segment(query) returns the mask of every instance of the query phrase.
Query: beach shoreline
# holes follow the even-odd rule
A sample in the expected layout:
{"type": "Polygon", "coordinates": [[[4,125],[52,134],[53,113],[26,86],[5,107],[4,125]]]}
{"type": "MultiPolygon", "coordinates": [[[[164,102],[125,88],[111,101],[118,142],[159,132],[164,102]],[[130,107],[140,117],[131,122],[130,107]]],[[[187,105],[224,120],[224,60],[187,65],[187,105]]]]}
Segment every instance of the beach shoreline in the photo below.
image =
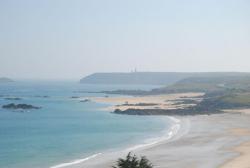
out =
{"type": "Polygon", "coordinates": [[[81,100],[79,101],[88,99],[94,102],[105,104],[109,105],[110,106],[100,109],[104,111],[112,112],[117,109],[121,110],[134,109],[177,109],[184,108],[196,105],[191,103],[186,104],[184,103],[179,103],[186,99],[191,100],[197,101],[198,102],[202,100],[202,95],[203,97],[204,93],[197,93],[189,92],[187,93],[183,93],[163,94],[157,95],[137,96],[128,96],[108,97],[94,97],[88,98],[84,97],[79,99],[81,100]]]}
{"type": "MultiPolygon", "coordinates": [[[[250,137],[249,139],[236,146],[232,147],[230,150],[236,154],[238,155],[228,160],[219,167],[220,168],[232,168],[236,167],[241,168],[249,168],[250,162],[250,137]]],[[[244,129],[240,128],[236,130],[231,131],[233,132],[231,133],[234,134],[236,136],[250,136],[250,129],[244,129]]]]}
{"type": "Polygon", "coordinates": [[[119,156],[121,157],[126,155],[129,152],[134,152],[144,150],[148,148],[153,147],[161,143],[165,143],[166,141],[170,141],[189,131],[187,129],[189,124],[189,120],[185,119],[178,119],[178,117],[163,116],[164,120],[166,119],[166,123],[167,122],[171,121],[171,127],[168,127],[164,128],[164,130],[160,132],[158,136],[155,136],[147,138],[141,141],[141,143],[137,143],[129,146],[117,149],[109,149],[109,150],[94,154],[87,157],[77,159],[55,165],[50,167],[51,168],[75,168],[86,167],[90,167],[94,166],[91,164],[96,164],[95,160],[98,160],[98,162],[104,158],[106,158],[103,160],[107,161],[119,156]],[[182,129],[182,131],[179,130],[182,129]]]}
{"type": "MultiPolygon", "coordinates": [[[[244,154],[240,154],[235,150],[238,146],[247,142],[250,140],[250,136],[241,135],[237,135],[231,132],[232,129],[239,128],[250,129],[250,125],[246,121],[250,119],[249,115],[247,116],[239,114],[218,114],[210,116],[202,116],[180,117],[181,119],[190,120],[190,128],[188,132],[183,132],[179,135],[177,134],[172,139],[164,141],[142,149],[132,150],[131,152],[139,156],[147,156],[152,163],[154,164],[156,168],[166,168],[164,167],[173,168],[178,167],[185,168],[188,163],[193,168],[232,168],[227,164],[232,164],[229,162],[236,161],[233,159],[244,156],[244,154]],[[217,130],[211,131],[211,124],[215,125],[217,130]],[[232,124],[233,119],[236,122],[232,124]],[[192,154],[189,152],[192,151],[192,154]]],[[[128,153],[124,152],[108,154],[101,155],[81,164],[73,166],[72,168],[97,168],[101,166],[105,168],[110,168],[119,157],[123,157],[128,153]]],[[[236,165],[242,165],[236,168],[247,168],[246,165],[239,164],[238,158],[236,165]]],[[[240,131],[237,131],[240,134],[240,131]]]]}
{"type": "MultiPolygon", "coordinates": [[[[206,115],[184,116],[174,116],[182,121],[180,130],[171,138],[147,145],[141,148],[131,148],[127,150],[105,153],[76,165],[70,166],[72,168],[98,168],[101,166],[104,168],[108,168],[112,167],[117,159],[121,157],[125,157],[128,151],[140,156],[147,156],[152,163],[154,164],[156,168],[166,168],[164,167],[173,168],[177,167],[180,168],[186,168],[187,163],[193,168],[235,168],[229,165],[241,165],[236,168],[247,168],[249,153],[250,149],[246,147],[242,148],[250,139],[250,124],[248,124],[250,120],[249,110],[245,109],[243,110],[224,111],[226,112],[221,114],[206,115]],[[244,163],[239,163],[239,159],[242,162],[243,157],[244,163]],[[192,155],[190,155],[190,151],[192,151],[192,155]]],[[[165,102],[165,100],[174,101],[182,97],[197,97],[198,95],[187,93],[189,94],[176,94],[155,96],[131,97],[117,97],[93,98],[93,100],[99,103],[109,104],[110,106],[105,109],[109,111],[116,108],[124,108],[126,107],[116,106],[127,101],[131,102],[134,104],[142,102],[145,103],[152,103],[165,102]]],[[[172,107],[171,104],[165,108],[172,107]]],[[[138,107],[141,108],[148,108],[147,106],[145,107],[138,107]]]]}

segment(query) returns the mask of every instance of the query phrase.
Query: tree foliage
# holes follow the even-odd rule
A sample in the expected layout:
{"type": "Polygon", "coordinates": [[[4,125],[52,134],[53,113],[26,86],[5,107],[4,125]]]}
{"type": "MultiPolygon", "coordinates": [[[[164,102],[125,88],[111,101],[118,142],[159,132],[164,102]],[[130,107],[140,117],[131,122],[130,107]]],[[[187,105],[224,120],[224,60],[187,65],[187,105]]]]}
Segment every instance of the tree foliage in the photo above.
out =
{"type": "Polygon", "coordinates": [[[120,158],[120,160],[119,158],[116,164],[116,166],[111,167],[114,168],[153,168],[152,162],[151,164],[150,161],[144,156],[140,158],[139,158],[135,155],[132,156],[129,152],[125,159],[120,158]]]}

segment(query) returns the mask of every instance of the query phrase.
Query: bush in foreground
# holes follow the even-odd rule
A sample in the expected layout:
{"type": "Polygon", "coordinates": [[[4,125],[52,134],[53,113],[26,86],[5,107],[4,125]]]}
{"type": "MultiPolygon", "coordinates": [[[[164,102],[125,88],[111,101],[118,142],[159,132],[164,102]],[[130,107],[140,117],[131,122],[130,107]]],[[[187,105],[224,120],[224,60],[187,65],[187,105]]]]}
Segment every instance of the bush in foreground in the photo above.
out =
{"type": "Polygon", "coordinates": [[[139,158],[135,155],[131,156],[131,152],[130,154],[129,152],[125,159],[120,158],[120,160],[119,158],[116,164],[116,166],[111,167],[114,168],[153,168],[152,162],[151,164],[150,161],[144,156],[140,158],[139,158]]]}

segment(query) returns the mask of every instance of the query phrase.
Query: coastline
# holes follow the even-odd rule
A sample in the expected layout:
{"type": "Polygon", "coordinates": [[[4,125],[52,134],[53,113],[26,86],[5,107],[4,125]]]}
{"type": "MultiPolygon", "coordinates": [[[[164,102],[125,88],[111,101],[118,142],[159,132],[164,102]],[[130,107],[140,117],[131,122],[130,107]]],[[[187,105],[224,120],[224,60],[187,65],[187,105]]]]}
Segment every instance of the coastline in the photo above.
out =
{"type": "Polygon", "coordinates": [[[239,156],[233,158],[224,163],[220,168],[236,168],[234,167],[243,168],[249,168],[250,162],[249,157],[250,159],[250,141],[246,141],[248,142],[245,142],[234,148],[233,151],[239,154],[239,156]]]}
{"type": "MultiPolygon", "coordinates": [[[[146,156],[154,164],[156,168],[163,168],[167,167],[172,168],[178,167],[185,168],[187,164],[193,168],[233,168],[227,165],[235,159],[239,157],[245,157],[244,153],[240,155],[238,153],[234,148],[250,140],[250,136],[240,135],[240,131],[236,129],[237,135],[232,133],[232,129],[239,128],[250,129],[250,125],[246,122],[250,120],[250,115],[225,113],[226,114],[219,114],[208,116],[201,116],[179,117],[182,119],[190,121],[190,130],[185,129],[177,134],[169,140],[164,141],[145,148],[132,151],[135,154],[141,156],[146,156]],[[212,123],[214,127],[210,127],[212,123]],[[193,154],[189,154],[191,150],[193,154]],[[211,130],[211,128],[217,128],[215,129],[211,130]],[[223,165],[225,167],[219,167],[223,165]]],[[[82,167],[91,168],[97,168],[101,166],[105,168],[110,168],[119,157],[123,157],[128,153],[124,152],[107,154],[95,158],[78,165],[71,167],[74,168],[78,168],[82,167]]],[[[242,165],[236,168],[247,168],[246,165],[239,164],[238,158],[235,165],[242,165]]],[[[183,127],[188,126],[184,124],[183,127]]]]}
{"type": "MultiPolygon", "coordinates": [[[[77,159],[51,166],[49,167],[52,168],[75,168],[86,167],[90,167],[94,166],[91,164],[96,164],[95,160],[99,160],[97,161],[100,162],[100,160],[107,161],[116,157],[119,156],[121,157],[126,155],[129,152],[134,151],[134,152],[147,149],[148,148],[152,147],[164,142],[169,141],[178,136],[181,136],[180,132],[181,124],[183,128],[184,129],[189,128],[187,127],[183,127],[182,122],[183,124],[183,119],[179,120],[178,118],[165,116],[164,117],[168,122],[171,121],[171,128],[167,127],[162,131],[160,132],[158,136],[151,137],[143,140],[139,145],[139,143],[133,144],[135,145],[130,145],[127,147],[122,148],[118,149],[110,149],[106,151],[102,151],[101,153],[97,153],[89,156],[87,157],[77,159]]],[[[189,124],[188,120],[184,120],[186,124],[189,124]]],[[[186,133],[189,130],[185,130],[186,133]]],[[[96,166],[99,167],[100,165],[96,166]]]]}
{"type": "MultiPolygon", "coordinates": [[[[249,147],[250,133],[241,130],[250,130],[250,116],[248,110],[238,110],[234,111],[224,111],[226,113],[209,115],[183,116],[173,117],[172,119],[177,121],[181,125],[171,136],[171,133],[166,134],[165,137],[159,137],[153,141],[131,147],[121,151],[104,152],[104,153],[91,156],[86,159],[79,159],[80,162],[74,161],[68,166],[64,166],[62,167],[79,168],[97,168],[101,167],[106,168],[111,168],[119,157],[125,157],[128,152],[131,152],[139,156],[146,156],[155,166],[155,168],[164,168],[166,167],[173,168],[177,167],[182,168],[186,168],[186,165],[190,165],[193,168],[235,168],[230,165],[237,165],[237,168],[248,168],[249,153],[250,151],[249,147]],[[192,151],[192,155],[190,155],[190,151],[192,151]]],[[[126,101],[128,99],[133,100],[133,103],[141,102],[141,97],[132,98],[124,97],[123,98],[99,98],[97,102],[101,102],[104,100],[109,100],[102,102],[112,105],[109,109],[114,108],[116,104],[126,101]],[[110,100],[115,100],[116,99],[120,102],[113,102],[110,100]]],[[[151,97],[149,102],[156,97],[151,97]]],[[[179,98],[175,96],[173,99],[179,98]]],[[[170,116],[162,116],[166,118],[170,116]]],[[[62,168],[60,167],[53,167],[56,168],[62,168]]]]}
{"type": "Polygon", "coordinates": [[[81,100],[79,101],[88,99],[94,102],[110,105],[107,107],[102,109],[103,111],[107,111],[109,112],[113,111],[117,109],[121,110],[134,109],[179,109],[194,106],[194,104],[190,103],[186,104],[184,103],[182,104],[183,99],[186,99],[198,101],[198,102],[202,100],[200,97],[204,95],[204,93],[197,93],[189,92],[187,93],[183,93],[163,94],[159,95],[139,96],[132,96],[112,97],[96,97],[88,98],[84,97],[79,99],[81,100]]]}
{"type": "MultiPolygon", "coordinates": [[[[236,129],[235,131],[235,129],[230,132],[236,136],[238,136],[249,137],[248,140],[246,140],[240,144],[231,148],[231,151],[238,155],[228,160],[219,167],[220,168],[232,168],[236,167],[241,168],[249,168],[250,163],[250,128],[247,129],[243,128],[240,128],[236,129]]],[[[237,110],[225,110],[226,112],[239,114],[239,113],[241,114],[249,117],[250,115],[250,109],[239,109],[237,110]]]]}

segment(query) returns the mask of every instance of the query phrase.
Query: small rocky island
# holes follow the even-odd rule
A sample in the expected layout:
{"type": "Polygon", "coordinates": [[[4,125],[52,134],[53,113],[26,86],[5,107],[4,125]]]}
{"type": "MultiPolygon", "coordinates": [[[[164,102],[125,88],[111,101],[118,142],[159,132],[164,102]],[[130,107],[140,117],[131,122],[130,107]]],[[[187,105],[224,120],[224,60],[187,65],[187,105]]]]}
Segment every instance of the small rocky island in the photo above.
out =
{"type": "Polygon", "coordinates": [[[5,100],[21,100],[21,98],[17,97],[6,97],[5,100]]]}
{"type": "Polygon", "coordinates": [[[79,101],[85,103],[86,102],[90,102],[92,100],[88,99],[83,99],[85,100],[81,100],[79,101]]]}
{"type": "Polygon", "coordinates": [[[26,104],[19,104],[9,103],[11,104],[4,105],[1,107],[5,109],[16,110],[24,110],[35,109],[39,109],[42,107],[37,107],[32,105],[26,104]]]}
{"type": "Polygon", "coordinates": [[[5,77],[0,77],[0,83],[4,83],[15,82],[13,80],[5,77]]]}
{"type": "Polygon", "coordinates": [[[78,96],[72,96],[69,98],[76,99],[81,98],[78,96]]]}

